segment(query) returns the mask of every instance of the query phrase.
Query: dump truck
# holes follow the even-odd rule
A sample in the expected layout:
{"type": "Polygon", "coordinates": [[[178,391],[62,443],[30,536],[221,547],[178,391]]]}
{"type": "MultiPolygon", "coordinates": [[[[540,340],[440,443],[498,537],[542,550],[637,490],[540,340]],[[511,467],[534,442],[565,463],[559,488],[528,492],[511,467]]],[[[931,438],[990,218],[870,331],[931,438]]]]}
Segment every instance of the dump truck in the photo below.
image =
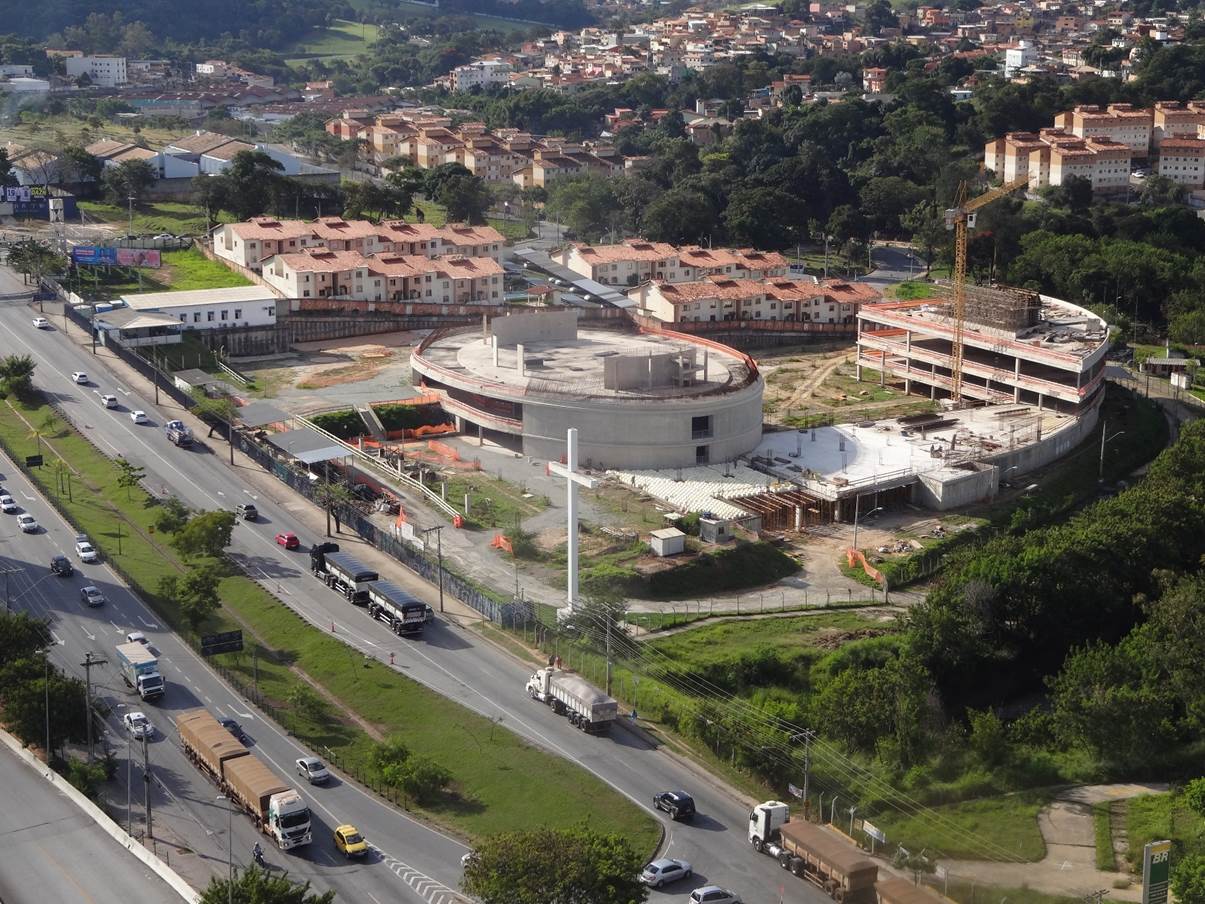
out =
{"type": "Polygon", "coordinates": [[[123,679],[128,686],[135,690],[143,700],[152,700],[162,696],[165,692],[165,682],[158,669],[158,659],[145,644],[128,642],[116,646],[116,655],[123,679]]]}
{"type": "Polygon", "coordinates": [[[526,688],[530,698],[548,704],[558,714],[565,714],[573,725],[589,733],[605,733],[618,715],[618,705],[615,700],[577,674],[551,666],[538,669],[527,682],[526,688]]]}
{"type": "Polygon", "coordinates": [[[164,426],[164,432],[170,442],[177,446],[183,447],[192,445],[193,439],[193,435],[191,429],[180,420],[169,420],[164,426]]]}
{"type": "Polygon", "coordinates": [[[844,837],[831,829],[805,822],[791,822],[788,805],[778,801],[768,801],[754,807],[749,816],[748,839],[755,850],[773,856],[783,868],[811,882],[840,904],[877,904],[876,885],[878,867],[844,837]]]}
{"type": "Polygon", "coordinates": [[[430,612],[433,616],[431,608],[401,588],[389,581],[377,580],[369,583],[367,587],[368,603],[368,611],[371,616],[386,623],[395,634],[402,636],[421,634],[430,612]]]}
{"type": "Polygon", "coordinates": [[[310,810],[301,794],[278,778],[275,773],[245,747],[204,708],[182,711],[175,721],[185,755],[225,793],[231,802],[248,814],[261,832],[270,837],[282,851],[312,843],[310,810]]]}
{"type": "Polygon", "coordinates": [[[340,592],[350,601],[356,604],[367,605],[369,600],[368,593],[369,584],[378,580],[378,573],[364,565],[349,554],[336,551],[326,551],[325,544],[311,547],[311,572],[328,586],[340,592]]]}

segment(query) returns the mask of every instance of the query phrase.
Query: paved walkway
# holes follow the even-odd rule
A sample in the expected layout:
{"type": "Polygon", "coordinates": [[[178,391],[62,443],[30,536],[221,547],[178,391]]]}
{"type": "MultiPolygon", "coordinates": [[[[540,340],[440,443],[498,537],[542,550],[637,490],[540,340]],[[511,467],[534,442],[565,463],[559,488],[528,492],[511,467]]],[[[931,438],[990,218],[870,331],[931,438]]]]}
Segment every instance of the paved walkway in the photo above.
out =
{"type": "Polygon", "coordinates": [[[1128,873],[1100,871],[1095,866],[1095,835],[1092,804],[1103,801],[1120,800],[1168,791],[1166,783],[1126,783],[1121,784],[1080,786],[1061,792],[1051,804],[1039,813],[1039,828],[1046,845],[1046,856],[1038,863],[1006,863],[952,860],[942,862],[952,877],[1005,887],[1027,887],[1045,893],[1077,897],[1092,891],[1108,889],[1109,900],[1141,901],[1141,882],[1136,882],[1128,888],[1114,888],[1114,881],[1126,877],[1128,873]]]}

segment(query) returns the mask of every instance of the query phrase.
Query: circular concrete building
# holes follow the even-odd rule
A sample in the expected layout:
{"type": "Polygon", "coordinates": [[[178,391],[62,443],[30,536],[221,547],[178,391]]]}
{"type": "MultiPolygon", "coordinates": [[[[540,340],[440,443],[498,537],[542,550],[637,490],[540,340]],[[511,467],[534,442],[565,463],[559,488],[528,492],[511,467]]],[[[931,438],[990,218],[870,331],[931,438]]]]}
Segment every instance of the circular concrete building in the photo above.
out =
{"type": "Polygon", "coordinates": [[[579,464],[592,468],[668,468],[731,460],[755,448],[761,439],[763,381],[752,358],[720,344],[684,335],[578,328],[576,311],[551,311],[494,318],[487,329],[472,328],[434,333],[414,351],[411,362],[416,383],[438,393],[464,433],[481,435],[538,460],[560,460],[566,453],[566,430],[579,429],[579,464]]]}

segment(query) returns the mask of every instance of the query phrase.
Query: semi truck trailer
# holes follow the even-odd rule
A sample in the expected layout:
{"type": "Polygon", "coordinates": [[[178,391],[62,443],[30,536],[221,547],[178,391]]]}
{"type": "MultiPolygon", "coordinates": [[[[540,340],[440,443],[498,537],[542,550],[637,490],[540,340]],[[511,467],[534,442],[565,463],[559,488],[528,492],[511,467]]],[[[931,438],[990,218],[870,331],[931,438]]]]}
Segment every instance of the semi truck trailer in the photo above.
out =
{"type": "Polygon", "coordinates": [[[152,700],[161,697],[165,692],[165,682],[158,669],[158,659],[145,644],[135,642],[128,642],[116,646],[116,656],[122,676],[126,684],[137,692],[142,700],[152,700]]]}
{"type": "Polygon", "coordinates": [[[567,715],[570,723],[589,733],[606,733],[618,715],[618,705],[615,700],[577,674],[550,666],[536,670],[527,683],[526,688],[530,697],[553,708],[556,713],[567,715]]]}
{"type": "Polygon", "coordinates": [[[231,801],[251,817],[259,830],[270,837],[282,851],[312,843],[310,810],[301,794],[281,780],[243,745],[204,708],[181,712],[175,723],[186,756],[220,788],[231,801]]]}
{"type": "Polygon", "coordinates": [[[878,904],[876,888],[878,867],[843,836],[831,829],[806,822],[791,822],[788,805],[778,801],[768,801],[754,807],[749,816],[748,839],[755,850],[773,856],[783,868],[819,887],[832,899],[843,904],[878,904]]]}
{"type": "Polygon", "coordinates": [[[367,605],[369,601],[368,591],[370,583],[379,580],[378,573],[364,565],[349,554],[327,549],[335,544],[314,545],[310,551],[312,573],[330,587],[340,592],[350,601],[356,604],[367,605]]]}
{"type": "Polygon", "coordinates": [[[375,619],[385,622],[396,635],[403,636],[421,635],[425,624],[433,615],[431,608],[401,588],[389,581],[377,580],[368,584],[367,589],[369,614],[375,619]]]}

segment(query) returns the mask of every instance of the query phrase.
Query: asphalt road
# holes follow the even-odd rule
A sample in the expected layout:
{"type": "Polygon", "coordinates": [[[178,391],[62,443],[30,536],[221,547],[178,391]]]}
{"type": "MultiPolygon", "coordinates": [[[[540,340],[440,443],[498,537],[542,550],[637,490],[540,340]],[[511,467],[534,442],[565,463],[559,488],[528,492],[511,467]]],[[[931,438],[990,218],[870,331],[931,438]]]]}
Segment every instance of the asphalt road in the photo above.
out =
{"type": "MultiPolygon", "coordinates": [[[[312,517],[312,506],[276,482],[269,496],[244,480],[245,469],[229,467],[226,451],[216,439],[216,455],[203,449],[181,450],[169,444],[158,426],[167,418],[154,407],[151,387],[127,385],[105,372],[103,362],[61,330],[35,331],[28,306],[11,304],[0,308],[0,346],[27,347],[37,362],[36,384],[57,398],[65,413],[108,454],[120,454],[147,469],[146,485],[154,491],[170,490],[194,508],[230,507],[240,500],[254,500],[262,515],[258,522],[239,525],[230,550],[246,569],[312,624],[327,629],[333,621],[342,641],[384,660],[393,652],[397,666],[410,677],[491,718],[542,747],[577,762],[646,808],[657,791],[684,788],[695,796],[701,816],[690,827],[668,823],[664,854],[692,861],[696,880],[671,891],[683,895],[707,881],[731,887],[747,902],[804,901],[814,904],[827,900],[818,890],[783,873],[772,859],[753,854],[744,838],[748,807],[720,784],[622,729],[603,739],[584,735],[546,708],[530,702],[523,688],[531,668],[452,623],[437,621],[420,641],[398,638],[310,576],[305,552],[287,552],[272,541],[277,530],[297,529],[306,548],[314,534],[297,526],[302,516],[312,517]],[[94,389],[117,393],[123,408],[105,411],[94,398],[94,389]],[[96,386],[75,386],[68,375],[76,369],[89,371],[96,386]],[[140,427],[129,421],[128,410],[145,409],[154,424],[140,427]]],[[[409,820],[349,784],[314,791],[317,843],[300,857],[277,854],[295,872],[361,900],[370,889],[417,896],[376,864],[349,868],[330,861],[326,832],[337,821],[352,821],[375,843],[405,860],[404,868],[420,874],[418,899],[432,901],[444,890],[422,884],[425,876],[450,889],[459,882],[462,846],[409,820]]],[[[229,711],[245,722],[251,710],[167,631],[145,627],[155,618],[107,573],[101,588],[114,599],[104,614],[81,611],[70,591],[60,590],[44,605],[64,621],[69,658],[78,661],[85,648],[111,653],[112,641],[131,628],[144,629],[168,659],[166,677],[174,686],[161,707],[169,711],[199,704],[229,711]]],[[[168,766],[168,790],[189,799],[198,820],[211,831],[224,830],[225,815],[215,812],[214,792],[184,760],[173,742],[155,744],[154,761],[168,766]]],[[[250,725],[259,752],[269,755],[282,773],[303,750],[260,719],[250,725]]],[[[23,538],[17,542],[31,574],[40,570],[51,552],[45,538],[23,538]]],[[[432,600],[434,589],[399,565],[382,575],[432,600]]],[[[246,821],[236,817],[235,850],[248,851],[255,838],[246,821]]],[[[50,537],[68,551],[70,538],[64,527],[50,537]]]]}
{"type": "Polygon", "coordinates": [[[83,904],[179,904],[181,897],[133,855],[127,852],[66,797],[6,748],[0,745],[0,785],[4,790],[4,804],[0,810],[0,900],[8,904],[43,904],[48,901],[71,901],[83,904]],[[103,872],[97,866],[104,863],[103,872]]]}

